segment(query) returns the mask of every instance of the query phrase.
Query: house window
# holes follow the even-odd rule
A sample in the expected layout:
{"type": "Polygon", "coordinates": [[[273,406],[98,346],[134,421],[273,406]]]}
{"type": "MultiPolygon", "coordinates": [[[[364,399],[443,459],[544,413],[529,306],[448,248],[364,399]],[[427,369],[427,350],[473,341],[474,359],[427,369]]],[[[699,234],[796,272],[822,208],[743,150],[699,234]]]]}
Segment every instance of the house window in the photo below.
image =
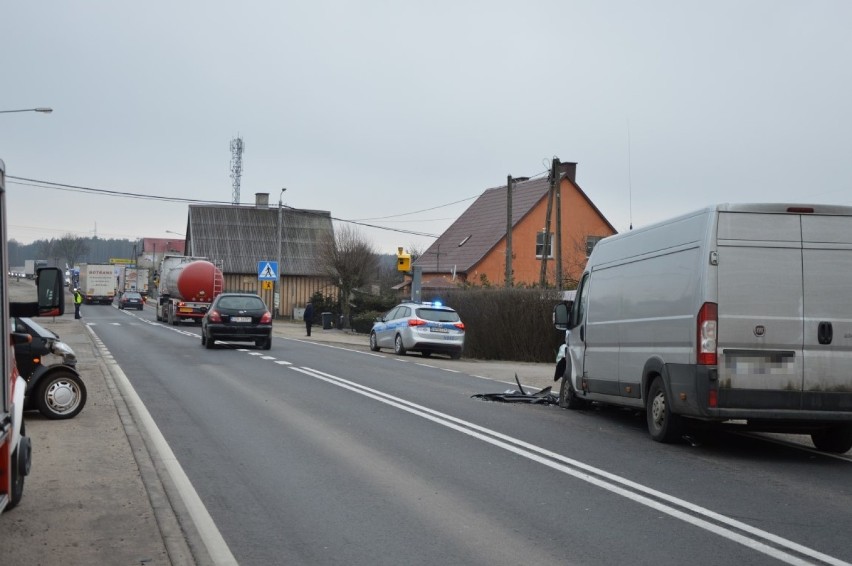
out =
{"type": "Polygon", "coordinates": [[[604,236],[586,236],[586,253],[587,257],[590,256],[594,247],[604,236]]]}
{"type": "Polygon", "coordinates": [[[536,238],[536,257],[540,258],[544,257],[551,258],[553,257],[552,248],[551,244],[553,239],[553,233],[548,234],[543,231],[537,233],[536,238]]]}

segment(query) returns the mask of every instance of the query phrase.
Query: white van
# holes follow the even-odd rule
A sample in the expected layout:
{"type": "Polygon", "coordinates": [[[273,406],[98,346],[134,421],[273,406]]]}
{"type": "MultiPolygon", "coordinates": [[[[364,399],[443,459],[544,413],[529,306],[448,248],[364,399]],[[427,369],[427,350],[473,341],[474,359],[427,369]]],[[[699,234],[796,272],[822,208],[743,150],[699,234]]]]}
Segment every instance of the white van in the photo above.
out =
{"type": "Polygon", "coordinates": [[[554,311],[555,327],[565,330],[568,356],[560,394],[562,407],[579,408],[590,400],[645,409],[652,439],[668,443],[681,437],[686,418],[714,422],[735,421],[754,430],[809,433],[820,450],[841,453],[852,449],[852,207],[775,204],[723,204],[602,240],[595,246],[582,277],[575,300],[559,304],[554,311]]]}

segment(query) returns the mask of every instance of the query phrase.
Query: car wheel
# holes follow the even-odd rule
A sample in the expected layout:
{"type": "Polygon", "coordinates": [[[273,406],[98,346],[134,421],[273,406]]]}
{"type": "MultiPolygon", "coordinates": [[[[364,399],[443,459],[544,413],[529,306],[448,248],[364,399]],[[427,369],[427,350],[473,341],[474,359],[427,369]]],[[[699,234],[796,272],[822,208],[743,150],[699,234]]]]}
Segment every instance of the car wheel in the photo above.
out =
{"type": "Polygon", "coordinates": [[[143,306],[145,305],[140,305],[138,308],[139,311],[142,311],[143,310],[143,306]]]}
{"type": "Polygon", "coordinates": [[[271,340],[271,336],[265,340],[265,342],[263,348],[265,350],[270,350],[271,348],[272,341],[271,340]]]}
{"type": "Polygon", "coordinates": [[[87,398],[87,390],[82,380],[76,375],[67,371],[58,371],[40,381],[36,389],[36,407],[40,413],[49,419],[59,420],[73,418],[84,408],[87,398]]]}
{"type": "Polygon", "coordinates": [[[394,350],[395,354],[400,355],[406,355],[406,350],[403,344],[401,335],[397,334],[395,338],[394,345],[394,350]]]}
{"type": "Polygon", "coordinates": [[[118,306],[119,310],[123,310],[123,306],[121,305],[118,306]]]}
{"type": "Polygon", "coordinates": [[[455,351],[450,354],[451,359],[456,360],[460,359],[462,355],[462,351],[460,350],[456,351],[455,351]]]}
{"type": "Polygon", "coordinates": [[[421,351],[421,356],[425,358],[427,358],[431,357],[432,353],[431,351],[421,351]]]}
{"type": "Polygon", "coordinates": [[[269,338],[255,340],[255,345],[257,349],[267,350],[271,349],[271,337],[267,337],[269,338]]]}
{"type": "Polygon", "coordinates": [[[213,349],[215,344],[215,340],[211,337],[206,337],[205,341],[205,345],[207,349],[213,349]]]}
{"type": "Polygon", "coordinates": [[[827,452],[842,454],[852,449],[852,425],[848,424],[842,424],[829,427],[811,434],[811,438],[816,448],[822,451],[827,452]]]}
{"type": "Polygon", "coordinates": [[[652,439],[659,442],[668,443],[678,440],[682,435],[683,423],[681,417],[671,412],[670,405],[662,378],[658,376],[653,381],[649,389],[646,405],[646,416],[648,429],[652,439]]]}
{"type": "Polygon", "coordinates": [[[370,350],[376,352],[380,350],[380,348],[377,343],[377,338],[375,332],[371,332],[370,335],[369,342],[370,346],[370,350]]]}
{"type": "Polygon", "coordinates": [[[206,346],[207,338],[206,340],[206,336],[202,331],[201,338],[201,344],[202,346],[206,346]]]}

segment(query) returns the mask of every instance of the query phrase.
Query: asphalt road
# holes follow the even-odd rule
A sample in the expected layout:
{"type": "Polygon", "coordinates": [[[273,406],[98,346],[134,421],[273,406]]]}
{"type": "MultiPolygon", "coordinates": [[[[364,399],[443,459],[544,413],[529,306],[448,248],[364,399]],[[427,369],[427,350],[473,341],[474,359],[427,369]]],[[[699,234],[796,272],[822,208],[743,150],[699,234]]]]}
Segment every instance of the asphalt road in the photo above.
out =
{"type": "Polygon", "coordinates": [[[471,399],[471,394],[505,389],[505,384],[473,376],[467,364],[372,353],[358,345],[325,345],[278,337],[269,352],[246,347],[201,348],[196,326],[171,327],[154,321],[151,310],[139,313],[94,306],[86,307],[86,320],[121,367],[152,416],[239,564],[537,564],[688,563],[693,564],[852,563],[848,526],[852,523],[851,461],[787,444],[720,432],[696,436],[681,444],[663,445],[649,441],[642,416],[630,411],[599,408],[576,412],[550,407],[496,404],[471,399]]]}

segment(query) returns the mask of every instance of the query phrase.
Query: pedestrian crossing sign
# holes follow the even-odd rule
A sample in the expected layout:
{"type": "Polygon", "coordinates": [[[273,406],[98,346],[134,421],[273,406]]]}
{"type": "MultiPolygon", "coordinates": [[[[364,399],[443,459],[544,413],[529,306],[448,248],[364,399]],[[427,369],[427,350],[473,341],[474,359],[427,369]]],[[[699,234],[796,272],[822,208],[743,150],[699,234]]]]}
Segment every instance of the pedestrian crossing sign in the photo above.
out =
{"type": "Polygon", "coordinates": [[[274,281],[278,279],[278,261],[260,261],[258,264],[258,279],[262,281],[274,281]]]}

